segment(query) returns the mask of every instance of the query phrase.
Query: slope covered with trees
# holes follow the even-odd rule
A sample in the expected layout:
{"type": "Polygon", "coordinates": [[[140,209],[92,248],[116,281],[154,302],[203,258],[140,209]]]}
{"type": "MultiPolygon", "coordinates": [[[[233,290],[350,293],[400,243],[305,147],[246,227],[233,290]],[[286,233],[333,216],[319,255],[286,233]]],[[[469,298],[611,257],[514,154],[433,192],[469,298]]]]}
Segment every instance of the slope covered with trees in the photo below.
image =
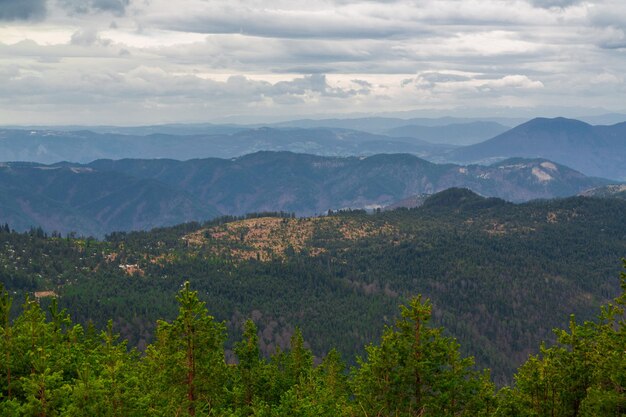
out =
{"type": "Polygon", "coordinates": [[[386,326],[379,342],[367,345],[366,353],[348,373],[337,351],[332,350],[316,365],[300,331],[296,329],[285,352],[278,350],[268,360],[260,354],[258,330],[252,320],[246,320],[242,337],[236,342],[233,361],[227,361],[223,345],[226,338],[224,324],[216,321],[186,282],[177,295],[178,315],[170,322],[158,321],[156,339],[141,356],[113,333],[111,321],[101,333],[74,323],[54,300],[46,313],[36,301],[27,299],[20,313],[13,321],[10,317],[12,298],[0,286],[0,413],[4,416],[312,416],[563,416],[621,416],[626,412],[626,274],[622,273],[622,295],[604,307],[598,321],[579,324],[572,318],[569,330],[558,330],[558,344],[549,348],[542,346],[540,355],[530,357],[517,373],[515,385],[496,390],[488,373],[475,370],[473,358],[460,355],[458,343],[430,324],[433,305],[417,296],[404,305],[394,326],[386,326]]]}
{"type": "Polygon", "coordinates": [[[287,213],[259,214],[244,219],[224,218],[202,225],[194,223],[145,232],[113,233],[105,241],[46,235],[41,229],[22,234],[1,229],[0,236],[0,280],[18,301],[35,292],[45,306],[51,291],[58,295],[59,305],[68,308],[74,321],[103,328],[111,318],[115,329],[142,351],[154,339],[156,319],[174,319],[177,309],[171,295],[188,279],[219,321],[225,321],[228,329],[227,354],[231,357],[247,316],[254,319],[260,331],[259,347],[264,356],[287,347],[296,327],[300,327],[314,354],[320,359],[335,347],[350,363],[368,342],[378,339],[384,325],[393,323],[399,305],[419,293],[434,301],[433,321],[459,340],[464,354],[472,354],[480,365],[490,367],[497,383],[510,381],[515,367],[544,340],[553,340],[552,328],[566,325],[570,312],[584,320],[594,318],[597,305],[617,295],[619,288],[614,278],[626,249],[626,202],[616,199],[575,198],[515,205],[496,199],[485,199],[465,190],[452,190],[433,196],[420,209],[376,213],[342,212],[319,218],[295,218],[287,213]]]}

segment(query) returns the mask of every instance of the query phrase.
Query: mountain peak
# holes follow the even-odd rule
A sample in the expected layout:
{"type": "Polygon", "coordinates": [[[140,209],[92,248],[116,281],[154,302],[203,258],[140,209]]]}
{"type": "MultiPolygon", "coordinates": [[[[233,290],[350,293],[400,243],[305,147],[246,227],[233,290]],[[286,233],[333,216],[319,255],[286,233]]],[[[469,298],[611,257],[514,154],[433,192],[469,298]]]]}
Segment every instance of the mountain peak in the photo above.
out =
{"type": "Polygon", "coordinates": [[[520,125],[513,129],[514,130],[519,128],[524,129],[535,129],[542,130],[549,129],[568,130],[568,131],[572,130],[589,129],[593,127],[589,124],[576,119],[571,119],[563,117],[549,118],[538,117],[530,120],[527,122],[520,125]]]}

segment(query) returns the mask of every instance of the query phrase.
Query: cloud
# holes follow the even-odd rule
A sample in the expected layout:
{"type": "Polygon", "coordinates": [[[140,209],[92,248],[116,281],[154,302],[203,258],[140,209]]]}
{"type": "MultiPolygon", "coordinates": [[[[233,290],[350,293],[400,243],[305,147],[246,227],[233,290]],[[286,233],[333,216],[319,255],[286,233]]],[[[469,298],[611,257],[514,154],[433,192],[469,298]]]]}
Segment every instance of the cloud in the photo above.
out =
{"type": "Polygon", "coordinates": [[[373,85],[369,82],[365,80],[356,79],[352,79],[351,82],[360,86],[364,88],[368,88],[368,89],[373,87],[373,85]]]}
{"type": "Polygon", "coordinates": [[[471,79],[469,76],[455,73],[428,72],[426,72],[419,75],[420,81],[433,85],[437,83],[447,83],[454,82],[467,81],[471,79]]]}
{"type": "Polygon", "coordinates": [[[275,1],[271,3],[236,0],[227,3],[191,0],[187,2],[187,7],[174,10],[163,5],[157,1],[155,8],[163,11],[149,15],[146,19],[150,24],[169,30],[214,34],[239,34],[270,38],[301,39],[315,38],[320,39],[383,39],[429,32],[428,28],[418,21],[396,16],[397,12],[402,12],[414,6],[402,6],[396,2],[359,1],[355,2],[336,2],[275,1]]]}
{"type": "Polygon", "coordinates": [[[490,76],[485,74],[469,74],[426,72],[415,77],[402,80],[401,87],[414,86],[417,90],[434,95],[446,95],[453,94],[466,96],[470,96],[480,94],[487,94],[491,95],[506,92],[509,94],[517,90],[535,90],[544,88],[544,84],[540,81],[534,80],[525,75],[508,75],[497,78],[490,78],[490,76]]]}
{"type": "Polygon", "coordinates": [[[83,14],[101,12],[109,12],[117,16],[124,16],[130,0],[58,0],[62,8],[63,8],[70,13],[75,14],[83,14]]]}
{"type": "Polygon", "coordinates": [[[546,8],[558,7],[562,8],[567,7],[581,3],[582,0],[531,0],[531,4],[537,7],[546,8]]]}
{"type": "Polygon", "coordinates": [[[87,46],[92,46],[96,44],[106,46],[110,44],[110,40],[100,38],[97,30],[89,28],[90,29],[82,29],[75,32],[72,36],[70,42],[72,45],[87,46]]]}
{"type": "Polygon", "coordinates": [[[0,21],[5,20],[5,21],[26,20],[35,20],[42,19],[46,14],[46,0],[0,0],[0,21]]]}
{"type": "Polygon", "coordinates": [[[533,80],[528,77],[524,75],[508,75],[499,79],[491,80],[486,81],[484,84],[480,85],[480,88],[487,88],[489,89],[500,88],[533,89],[539,89],[544,87],[544,84],[540,81],[533,80]]]}
{"type": "Polygon", "coordinates": [[[283,116],[335,112],[373,112],[433,108],[442,109],[505,106],[564,105],[577,102],[623,112],[626,89],[622,75],[626,73],[626,10],[622,0],[272,0],[180,0],[175,4],[170,0],[47,0],[48,11],[43,0],[0,0],[0,59],[9,71],[0,71],[0,123],[36,122],[43,118],[81,123],[127,121],[133,124],[171,120],[200,120],[244,113],[283,116]],[[26,23],[8,20],[31,19],[26,23]]]}
{"type": "MultiPolygon", "coordinates": [[[[73,73],[61,72],[44,77],[41,71],[20,71],[16,68],[0,74],[0,97],[20,96],[13,104],[29,106],[35,96],[42,105],[62,101],[68,109],[75,104],[79,107],[97,102],[104,108],[122,103],[136,105],[138,110],[149,106],[157,106],[162,109],[170,109],[178,107],[181,103],[204,112],[209,102],[216,111],[221,108],[226,111],[231,111],[244,108],[262,105],[269,108],[288,103],[299,104],[322,101],[328,103],[360,95],[366,95],[370,92],[365,86],[357,89],[330,84],[325,75],[316,74],[273,83],[263,80],[256,80],[240,75],[231,76],[223,81],[203,78],[190,74],[181,74],[175,75],[161,68],[142,65],[121,74],[116,72],[97,70],[96,66],[82,68],[82,73],[73,73]],[[84,103],[79,98],[84,96],[84,103]]],[[[0,106],[5,102],[5,98],[0,98],[0,106]]]]}
{"type": "Polygon", "coordinates": [[[301,96],[311,93],[316,94],[322,97],[332,97],[345,98],[359,94],[367,94],[367,88],[360,88],[359,90],[351,89],[344,89],[337,87],[332,87],[327,83],[326,75],[322,74],[315,74],[287,81],[276,83],[273,87],[273,93],[278,95],[301,96]]]}

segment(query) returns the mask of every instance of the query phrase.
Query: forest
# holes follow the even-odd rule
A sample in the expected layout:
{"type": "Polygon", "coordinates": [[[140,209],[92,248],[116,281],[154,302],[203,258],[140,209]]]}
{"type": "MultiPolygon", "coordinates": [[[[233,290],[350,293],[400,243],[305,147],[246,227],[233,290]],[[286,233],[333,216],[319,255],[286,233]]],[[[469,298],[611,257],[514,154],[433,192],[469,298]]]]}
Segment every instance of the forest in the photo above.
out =
{"type": "Polygon", "coordinates": [[[217,322],[226,325],[224,348],[226,361],[236,361],[235,345],[243,336],[248,318],[257,325],[259,350],[264,359],[289,348],[291,339],[299,328],[317,364],[335,348],[349,367],[358,365],[356,357],[365,357],[367,344],[381,340],[386,326],[392,326],[399,317],[398,305],[407,305],[418,293],[432,301],[431,323],[444,329],[441,335],[457,339],[462,356],[473,356],[478,368],[490,368],[492,381],[498,386],[514,384],[514,374],[530,354],[538,354],[541,342],[555,343],[554,328],[566,328],[572,312],[582,322],[596,319],[597,307],[619,295],[620,260],[626,253],[626,201],[585,197],[515,204],[496,199],[485,199],[465,190],[452,190],[432,196],[421,208],[378,212],[342,211],[315,218],[296,218],[290,213],[258,213],[240,217],[226,217],[202,224],[192,223],[145,232],[111,233],[105,240],[33,230],[17,234],[7,224],[0,228],[0,281],[14,300],[9,316],[15,320],[27,295],[47,311],[55,298],[59,309],[66,309],[73,323],[100,332],[112,321],[112,330],[142,355],[157,338],[157,320],[173,321],[179,312],[174,296],[188,280],[217,322]]]}
{"type": "Polygon", "coordinates": [[[156,339],[140,354],[112,331],[112,320],[103,331],[73,323],[54,298],[45,312],[36,300],[27,298],[17,318],[11,319],[12,299],[4,288],[0,288],[0,415],[12,416],[621,416],[626,414],[626,273],[621,272],[621,296],[603,306],[597,320],[578,324],[572,315],[568,329],[556,330],[557,340],[552,346],[542,345],[539,354],[531,356],[516,372],[514,385],[496,389],[488,370],[476,370],[473,358],[462,355],[456,340],[431,324],[432,303],[418,295],[401,307],[401,313],[394,325],[385,326],[379,342],[368,344],[354,366],[347,368],[339,353],[333,349],[317,362],[307,347],[300,330],[296,329],[286,350],[277,349],[268,359],[260,354],[258,329],[251,319],[245,321],[243,334],[234,346],[234,357],[229,362],[225,353],[226,325],[214,318],[187,281],[176,295],[178,314],[172,321],[157,321],[156,339]]]}

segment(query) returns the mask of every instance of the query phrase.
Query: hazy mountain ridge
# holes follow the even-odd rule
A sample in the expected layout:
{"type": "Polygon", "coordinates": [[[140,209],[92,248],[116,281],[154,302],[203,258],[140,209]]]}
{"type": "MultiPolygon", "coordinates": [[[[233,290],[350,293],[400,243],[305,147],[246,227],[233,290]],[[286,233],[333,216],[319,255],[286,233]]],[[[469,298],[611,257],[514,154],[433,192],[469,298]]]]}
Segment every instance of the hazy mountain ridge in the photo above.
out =
{"type": "Polygon", "coordinates": [[[94,169],[118,171],[138,178],[152,178],[185,190],[201,200],[217,207],[224,213],[239,215],[255,211],[284,211],[307,215],[323,213],[330,209],[383,206],[416,194],[433,193],[452,187],[466,187],[486,196],[495,196],[511,201],[524,201],[536,198],[550,198],[574,195],[585,189],[610,183],[606,180],[590,178],[568,168],[543,160],[511,160],[492,166],[471,165],[466,167],[449,164],[435,164],[408,154],[375,155],[367,158],[336,158],[284,152],[260,152],[231,160],[206,159],[181,162],[141,161],[126,160],[116,161],[96,161],[88,165],[94,169]]]}
{"type": "Polygon", "coordinates": [[[451,118],[429,119],[360,118],[352,119],[301,120],[268,126],[199,125],[170,125],[129,128],[101,128],[100,134],[84,130],[0,130],[0,154],[5,161],[18,160],[48,163],[63,161],[86,163],[98,159],[115,159],[134,158],[139,159],[168,158],[182,160],[197,158],[234,158],[260,151],[284,151],[329,156],[369,156],[384,153],[410,153],[437,163],[451,162],[464,164],[473,163],[488,164],[513,157],[542,158],[563,164],[588,175],[622,180],[626,179],[626,122],[608,126],[594,126],[578,120],[559,118],[551,119],[537,118],[509,130],[504,125],[487,121],[467,121],[451,118]],[[422,121],[431,125],[406,124],[412,121],[422,121]],[[456,145],[474,143],[460,148],[456,145]]]}
{"type": "MultiPolygon", "coordinates": [[[[438,154],[453,148],[449,145],[437,145],[414,138],[397,138],[345,129],[315,128],[311,129],[258,127],[260,128],[234,130],[229,133],[210,133],[189,135],[185,134],[153,133],[146,135],[111,133],[97,133],[85,130],[69,131],[43,130],[0,130],[0,154],[3,161],[29,161],[49,164],[64,161],[87,163],[96,159],[151,158],[170,158],[180,160],[214,157],[227,158],[237,157],[259,151],[288,151],[333,156],[368,155],[379,153],[396,153],[405,152],[423,156],[438,154]]],[[[119,128],[125,133],[134,130],[119,128]]],[[[177,131],[168,127],[167,132],[177,131]]]]}
{"type": "Polygon", "coordinates": [[[539,198],[551,198],[575,195],[586,189],[609,184],[608,180],[587,177],[566,167],[543,160],[512,159],[492,166],[435,164],[408,154],[381,154],[368,157],[326,157],[286,152],[259,152],[234,159],[211,158],[182,161],[167,159],[150,159],[98,160],[86,165],[67,163],[48,165],[29,163],[5,163],[0,166],[0,186],[7,191],[3,194],[0,218],[8,221],[20,230],[39,224],[47,230],[70,231],[100,236],[111,231],[144,229],[194,220],[205,220],[219,214],[242,215],[252,212],[275,211],[293,212],[299,215],[314,215],[345,208],[370,208],[383,207],[416,194],[431,194],[452,187],[467,187],[484,196],[492,196],[518,202],[539,198]]]}

